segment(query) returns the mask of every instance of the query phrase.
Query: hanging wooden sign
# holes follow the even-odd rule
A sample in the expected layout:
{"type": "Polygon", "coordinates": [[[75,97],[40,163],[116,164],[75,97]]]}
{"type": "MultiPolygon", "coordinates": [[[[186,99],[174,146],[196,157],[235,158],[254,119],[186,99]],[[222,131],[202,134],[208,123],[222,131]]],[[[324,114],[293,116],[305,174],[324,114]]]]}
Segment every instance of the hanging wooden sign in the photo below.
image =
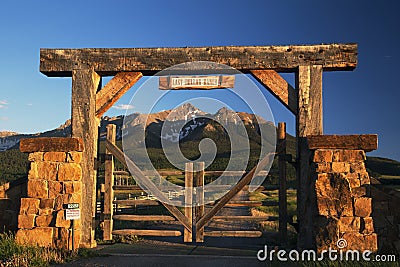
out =
{"type": "Polygon", "coordinates": [[[164,90],[192,89],[207,89],[230,88],[234,87],[235,76],[216,75],[214,76],[167,76],[159,77],[159,89],[164,90]]]}

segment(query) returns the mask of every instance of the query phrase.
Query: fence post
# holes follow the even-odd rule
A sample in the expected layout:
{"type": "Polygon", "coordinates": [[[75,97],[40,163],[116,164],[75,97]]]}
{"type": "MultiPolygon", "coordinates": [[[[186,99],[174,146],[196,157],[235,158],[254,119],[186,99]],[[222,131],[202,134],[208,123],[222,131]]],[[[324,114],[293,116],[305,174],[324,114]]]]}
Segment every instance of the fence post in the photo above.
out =
{"type": "Polygon", "coordinates": [[[286,159],[287,161],[286,154],[286,123],[280,122],[278,125],[278,148],[280,148],[278,152],[279,160],[278,158],[279,180],[279,230],[281,242],[285,244],[287,243],[287,209],[286,174],[286,159]]]}
{"type": "MultiPolygon", "coordinates": [[[[105,158],[105,181],[104,204],[104,221],[103,236],[103,240],[112,240],[113,218],[112,220],[113,212],[113,201],[114,197],[113,186],[113,180],[114,165],[113,156],[110,151],[106,147],[105,158]]],[[[116,134],[116,125],[110,123],[107,127],[107,140],[115,144],[116,134]]]]}
{"type": "MultiPolygon", "coordinates": [[[[186,216],[190,223],[191,229],[193,229],[193,209],[192,205],[193,191],[193,164],[194,163],[190,162],[185,164],[185,205],[184,210],[185,216],[186,216]]],[[[184,242],[192,242],[192,234],[193,230],[191,231],[185,228],[184,231],[184,242]]]]}
{"type": "MultiPolygon", "coordinates": [[[[197,222],[204,214],[204,169],[205,163],[203,162],[197,162],[195,166],[195,177],[196,195],[196,201],[198,204],[195,208],[195,221],[197,222]]],[[[204,242],[204,226],[196,230],[196,235],[195,233],[196,241],[197,242],[204,242]]]]}

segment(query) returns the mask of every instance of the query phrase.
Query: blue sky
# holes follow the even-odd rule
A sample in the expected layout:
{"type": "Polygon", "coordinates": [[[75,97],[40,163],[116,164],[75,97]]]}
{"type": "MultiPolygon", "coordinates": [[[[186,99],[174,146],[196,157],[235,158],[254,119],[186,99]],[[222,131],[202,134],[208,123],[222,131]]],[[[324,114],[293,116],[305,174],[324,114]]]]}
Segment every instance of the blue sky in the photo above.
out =
{"type": "MultiPolygon", "coordinates": [[[[379,137],[379,149],[370,154],[400,159],[398,137],[400,130],[399,107],[400,92],[398,88],[400,25],[400,1],[296,1],[208,1],[45,1],[15,1],[4,0],[0,4],[0,129],[31,133],[56,128],[70,117],[71,78],[48,78],[39,72],[39,48],[126,47],[167,47],[233,45],[272,45],[358,42],[359,62],[357,69],[350,72],[325,72],[323,79],[324,130],[326,134],[378,133],[379,137]]],[[[271,97],[267,96],[276,121],[287,121],[289,132],[294,133],[294,117],[271,97]]],[[[118,102],[107,115],[124,114],[124,109],[116,109],[130,102],[131,91],[118,102]]],[[[293,85],[293,74],[283,76],[293,85]]]]}

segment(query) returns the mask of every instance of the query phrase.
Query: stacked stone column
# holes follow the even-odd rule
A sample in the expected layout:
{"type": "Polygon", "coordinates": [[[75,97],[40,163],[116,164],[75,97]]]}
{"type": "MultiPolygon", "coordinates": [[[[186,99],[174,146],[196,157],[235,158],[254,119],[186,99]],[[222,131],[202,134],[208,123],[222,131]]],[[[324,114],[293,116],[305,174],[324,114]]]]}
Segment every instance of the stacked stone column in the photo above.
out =
{"type": "Polygon", "coordinates": [[[315,222],[315,231],[317,251],[332,249],[338,249],[337,242],[339,239],[343,239],[347,242],[342,242],[340,246],[345,246],[342,249],[377,251],[377,236],[374,229],[372,214],[372,199],[369,192],[370,178],[365,166],[366,157],[362,140],[357,136],[327,136],[324,143],[324,136],[318,136],[320,142],[314,142],[312,138],[309,140],[309,144],[312,149],[312,174],[315,179],[315,184],[316,204],[317,208],[315,222]]]}
{"type": "MultiPolygon", "coordinates": [[[[31,163],[27,185],[27,198],[22,198],[20,210],[18,218],[18,230],[16,236],[17,242],[24,244],[71,249],[72,247],[71,220],[65,220],[65,212],[66,204],[71,203],[79,203],[80,207],[82,206],[82,172],[80,164],[82,156],[83,144],[81,140],[77,138],[37,138],[33,139],[25,139],[21,140],[20,151],[30,153],[28,158],[31,163]]],[[[81,225],[79,221],[75,221],[74,226],[74,242],[75,248],[79,247],[80,239],[81,225]]]]}

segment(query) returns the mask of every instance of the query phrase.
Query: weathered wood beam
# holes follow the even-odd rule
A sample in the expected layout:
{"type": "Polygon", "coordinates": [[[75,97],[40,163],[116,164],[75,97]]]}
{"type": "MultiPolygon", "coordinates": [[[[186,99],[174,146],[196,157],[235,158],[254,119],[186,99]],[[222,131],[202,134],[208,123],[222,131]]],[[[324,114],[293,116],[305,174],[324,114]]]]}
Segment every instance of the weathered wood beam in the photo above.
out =
{"type": "Polygon", "coordinates": [[[125,199],[123,200],[113,200],[113,203],[116,204],[124,206],[157,206],[161,204],[159,202],[155,200],[143,199],[125,199]]]}
{"type": "Polygon", "coordinates": [[[375,134],[365,134],[363,135],[311,135],[307,136],[308,147],[312,150],[317,149],[346,149],[363,150],[369,152],[378,149],[378,136],[375,134]]]}
{"type": "Polygon", "coordinates": [[[183,234],[179,231],[175,230],[146,230],[126,229],[122,229],[120,230],[114,230],[112,233],[112,234],[117,235],[127,235],[146,236],[180,236],[183,234]]]}
{"type": "MultiPolygon", "coordinates": [[[[193,229],[193,179],[194,175],[193,170],[193,162],[189,162],[185,164],[185,196],[184,194],[185,202],[184,213],[186,217],[190,223],[190,225],[193,229]]],[[[184,242],[192,242],[193,237],[192,232],[185,228],[184,231],[184,242]]]]}
{"type": "Polygon", "coordinates": [[[98,92],[96,94],[96,116],[99,118],[127,91],[142,77],[142,72],[119,72],[98,92]]]}
{"type": "Polygon", "coordinates": [[[277,71],[295,72],[299,65],[320,65],[326,70],[353,70],[357,64],[357,44],[323,44],[319,45],[298,45],[276,46],[229,46],[207,47],[165,48],[109,48],[59,49],[40,49],[40,71],[48,76],[59,77],[71,76],[71,72],[77,60],[93,67],[96,72],[103,76],[111,76],[121,71],[139,71],[145,74],[151,74],[180,63],[199,61],[211,61],[230,66],[244,72],[257,69],[273,69],[277,71]]]}
{"type": "Polygon", "coordinates": [[[133,221],[175,221],[175,218],[171,216],[161,215],[115,215],[112,217],[114,220],[133,221]]]}
{"type": "Polygon", "coordinates": [[[72,71],[72,88],[71,119],[72,137],[76,137],[81,138],[84,144],[84,150],[82,154],[81,168],[82,168],[82,213],[81,221],[82,227],[81,242],[80,246],[85,247],[92,247],[96,246],[95,235],[96,185],[96,168],[95,163],[97,159],[98,131],[99,121],[95,116],[96,110],[95,95],[101,84],[101,77],[96,73],[92,67],[88,68],[85,66],[76,66],[77,68],[72,71]]]}
{"type": "Polygon", "coordinates": [[[262,232],[260,231],[247,231],[244,230],[240,231],[205,231],[204,234],[205,236],[218,237],[258,237],[262,236],[262,232]]]}
{"type": "Polygon", "coordinates": [[[301,250],[315,247],[315,239],[313,226],[314,213],[316,209],[315,190],[313,190],[312,181],[310,175],[310,151],[307,144],[307,135],[319,135],[323,134],[322,106],[322,78],[323,68],[320,64],[316,66],[299,66],[296,76],[296,84],[299,102],[299,110],[296,117],[297,151],[298,166],[297,171],[298,188],[297,193],[297,209],[299,225],[298,246],[301,250]]]}
{"type": "MultiPolygon", "coordinates": [[[[114,162],[112,154],[107,148],[105,152],[106,153],[105,164],[105,176],[104,174],[105,179],[104,206],[104,214],[105,218],[103,224],[103,240],[112,240],[113,219],[113,208],[114,190],[113,192],[114,177],[113,173],[114,169],[114,162]]],[[[116,138],[116,124],[110,124],[106,126],[107,132],[107,140],[115,144],[116,138]]]]}
{"type": "Polygon", "coordinates": [[[213,218],[214,222],[216,220],[220,220],[237,221],[275,221],[279,220],[277,216],[214,216],[213,218]]]}
{"type": "Polygon", "coordinates": [[[269,91],[285,106],[294,114],[296,115],[298,111],[298,99],[296,90],[282,78],[283,77],[273,70],[250,70],[251,74],[269,91]]]}

